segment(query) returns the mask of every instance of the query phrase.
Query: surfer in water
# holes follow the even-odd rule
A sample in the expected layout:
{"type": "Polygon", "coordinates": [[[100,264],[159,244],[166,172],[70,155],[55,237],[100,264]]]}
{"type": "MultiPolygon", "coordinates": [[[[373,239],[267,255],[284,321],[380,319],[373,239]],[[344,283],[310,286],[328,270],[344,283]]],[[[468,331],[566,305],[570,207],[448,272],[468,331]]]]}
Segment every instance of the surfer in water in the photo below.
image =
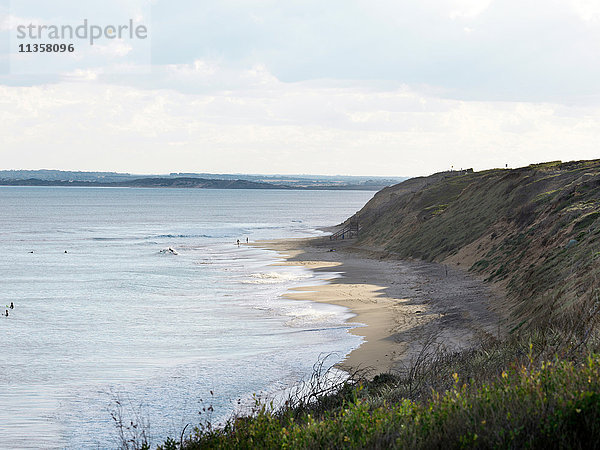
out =
{"type": "Polygon", "coordinates": [[[12,301],[10,304],[10,309],[14,309],[14,304],[12,301]]]}

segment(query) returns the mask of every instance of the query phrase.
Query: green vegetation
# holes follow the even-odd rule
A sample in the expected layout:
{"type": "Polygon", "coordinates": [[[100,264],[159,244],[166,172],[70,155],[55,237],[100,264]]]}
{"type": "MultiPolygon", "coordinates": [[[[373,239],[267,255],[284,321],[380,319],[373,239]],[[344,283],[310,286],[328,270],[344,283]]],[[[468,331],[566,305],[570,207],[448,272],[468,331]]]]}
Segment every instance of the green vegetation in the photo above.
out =
{"type": "Polygon", "coordinates": [[[431,340],[424,344],[421,354],[405,372],[394,374],[382,374],[369,381],[357,375],[341,384],[335,392],[323,389],[317,382],[303,398],[290,397],[284,408],[276,410],[270,405],[256,401],[254,408],[245,416],[233,418],[219,428],[205,421],[184,438],[166,441],[159,449],[250,448],[300,448],[304,449],[335,448],[594,448],[600,440],[600,336],[589,331],[597,329],[594,315],[580,316],[569,334],[552,325],[525,332],[514,333],[504,341],[490,340],[476,348],[453,354],[439,353],[431,340]]]}
{"type": "Polygon", "coordinates": [[[531,164],[529,167],[533,169],[540,170],[545,170],[554,169],[560,167],[562,163],[562,161],[552,161],[550,162],[534,164],[531,164]]]}
{"type": "MultiPolygon", "coordinates": [[[[585,363],[577,365],[559,361],[543,363],[540,368],[514,367],[504,371],[498,380],[478,386],[473,383],[463,383],[456,373],[453,378],[454,386],[443,394],[433,393],[431,399],[425,402],[414,402],[408,399],[389,404],[362,392],[366,385],[358,386],[341,406],[316,417],[308,413],[297,418],[291,413],[276,414],[262,406],[252,417],[231,422],[223,429],[197,430],[187,443],[186,448],[387,448],[462,448],[485,447],[516,448],[531,447],[574,448],[594,445],[600,438],[600,356],[592,355],[585,363]]],[[[393,390],[393,381],[387,387],[393,390]]],[[[173,445],[164,448],[179,448],[173,445]]]]}
{"type": "Polygon", "coordinates": [[[500,282],[507,286],[509,299],[514,306],[511,310],[513,324],[524,322],[531,324],[538,320],[538,312],[546,307],[546,298],[560,291],[563,303],[576,310],[600,277],[600,266],[594,263],[596,253],[600,251],[600,212],[597,205],[600,200],[600,160],[563,163],[559,161],[537,164],[515,170],[492,170],[480,172],[445,172],[422,178],[412,179],[380,191],[358,214],[362,229],[361,245],[379,249],[394,258],[414,258],[456,264],[465,259],[472,261],[470,269],[491,282],[500,282]]]}
{"type": "MultiPolygon", "coordinates": [[[[600,212],[596,211],[596,212],[589,213],[582,216],[574,225],[573,230],[579,230],[583,228],[586,228],[592,225],[600,216],[600,212]]],[[[580,235],[582,239],[586,235],[580,235]]]]}

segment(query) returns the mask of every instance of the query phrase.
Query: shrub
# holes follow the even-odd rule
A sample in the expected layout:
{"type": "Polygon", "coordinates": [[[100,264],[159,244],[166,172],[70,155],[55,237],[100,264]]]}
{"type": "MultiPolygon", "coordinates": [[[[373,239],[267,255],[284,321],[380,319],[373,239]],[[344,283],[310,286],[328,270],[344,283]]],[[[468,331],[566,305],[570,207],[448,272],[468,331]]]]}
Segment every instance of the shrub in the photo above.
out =
{"type": "Polygon", "coordinates": [[[420,402],[407,399],[375,406],[370,396],[364,394],[366,388],[363,384],[353,391],[353,399],[317,418],[309,413],[296,417],[288,411],[278,414],[263,404],[251,417],[234,419],[222,430],[198,431],[187,440],[184,447],[188,449],[207,448],[458,448],[519,448],[526,447],[581,448],[594,447],[600,440],[600,355],[593,354],[582,364],[557,359],[544,362],[536,367],[531,352],[526,364],[514,366],[502,372],[494,381],[478,385],[473,382],[463,383],[457,373],[452,376],[452,387],[442,393],[433,392],[429,401],[420,402]]]}

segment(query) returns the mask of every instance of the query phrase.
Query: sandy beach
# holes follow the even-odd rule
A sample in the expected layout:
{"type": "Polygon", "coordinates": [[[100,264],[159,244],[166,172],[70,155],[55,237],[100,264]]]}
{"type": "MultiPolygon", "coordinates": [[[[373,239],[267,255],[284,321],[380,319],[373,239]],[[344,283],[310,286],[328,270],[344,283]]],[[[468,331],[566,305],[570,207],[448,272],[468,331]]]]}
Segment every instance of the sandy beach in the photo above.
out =
{"type": "Polygon", "coordinates": [[[371,374],[400,370],[405,367],[416,357],[428,341],[449,351],[469,347],[482,338],[502,334],[501,319],[493,310],[493,305],[501,300],[501,293],[492,291],[486,284],[460,269],[446,265],[416,261],[406,261],[384,258],[382,254],[353,247],[354,241],[332,241],[326,238],[296,239],[260,242],[255,245],[279,252],[286,259],[278,264],[302,266],[321,273],[333,273],[328,284],[295,289],[286,294],[288,298],[328,303],[347,307],[356,315],[349,322],[363,325],[352,328],[351,333],[364,337],[363,344],[349,354],[339,367],[349,371],[365,370],[371,374]]]}

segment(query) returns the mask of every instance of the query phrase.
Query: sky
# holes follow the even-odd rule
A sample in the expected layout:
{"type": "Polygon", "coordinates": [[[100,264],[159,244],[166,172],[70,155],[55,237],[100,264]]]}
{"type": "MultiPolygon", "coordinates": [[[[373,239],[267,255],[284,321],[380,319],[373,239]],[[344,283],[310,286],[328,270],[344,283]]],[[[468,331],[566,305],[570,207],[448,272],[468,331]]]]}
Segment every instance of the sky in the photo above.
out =
{"type": "Polygon", "coordinates": [[[600,158],[600,2],[596,0],[301,0],[108,0],[101,2],[86,0],[0,0],[0,169],[50,169],[155,173],[183,172],[416,176],[454,168],[517,167],[544,161],[600,158]],[[18,39],[18,26],[80,25],[84,22],[101,27],[132,23],[148,28],[146,39],[99,39],[91,46],[88,39],[18,39]],[[74,43],[73,53],[18,53],[20,43],[74,43]]]}

